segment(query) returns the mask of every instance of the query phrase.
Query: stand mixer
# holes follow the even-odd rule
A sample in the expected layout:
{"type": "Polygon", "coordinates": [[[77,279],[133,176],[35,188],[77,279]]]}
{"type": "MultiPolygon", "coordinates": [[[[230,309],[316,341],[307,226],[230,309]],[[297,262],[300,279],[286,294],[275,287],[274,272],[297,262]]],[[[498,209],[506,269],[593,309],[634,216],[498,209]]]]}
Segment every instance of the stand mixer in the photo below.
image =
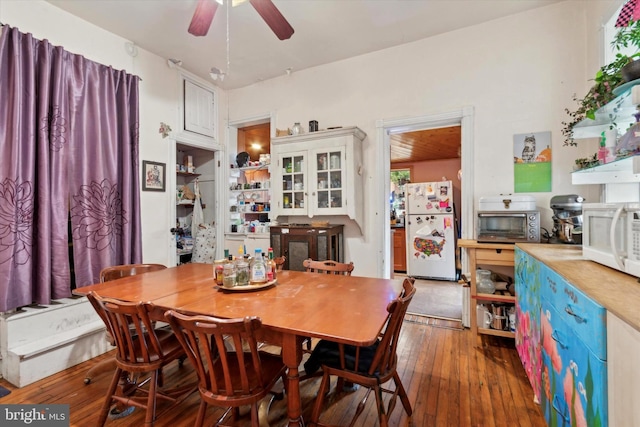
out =
{"type": "Polygon", "coordinates": [[[582,206],[585,199],[579,195],[571,194],[569,195],[560,195],[552,197],[550,201],[550,206],[554,213],[553,218],[554,223],[553,232],[553,236],[563,243],[572,244],[582,244],[582,227],[583,223],[582,210],[582,206]]]}

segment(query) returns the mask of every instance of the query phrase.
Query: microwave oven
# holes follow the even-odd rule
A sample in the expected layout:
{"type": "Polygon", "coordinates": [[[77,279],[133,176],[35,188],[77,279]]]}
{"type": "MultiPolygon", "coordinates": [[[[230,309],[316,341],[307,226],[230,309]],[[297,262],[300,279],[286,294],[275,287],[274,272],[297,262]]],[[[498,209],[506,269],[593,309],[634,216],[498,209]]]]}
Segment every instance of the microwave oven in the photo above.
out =
{"type": "Polygon", "coordinates": [[[539,211],[533,210],[525,211],[478,211],[477,222],[477,241],[481,243],[516,243],[521,242],[536,243],[540,241],[540,215],[539,211]]]}
{"type": "Polygon", "coordinates": [[[583,256],[588,259],[640,278],[640,203],[591,203],[583,205],[583,233],[582,238],[583,256]]]}

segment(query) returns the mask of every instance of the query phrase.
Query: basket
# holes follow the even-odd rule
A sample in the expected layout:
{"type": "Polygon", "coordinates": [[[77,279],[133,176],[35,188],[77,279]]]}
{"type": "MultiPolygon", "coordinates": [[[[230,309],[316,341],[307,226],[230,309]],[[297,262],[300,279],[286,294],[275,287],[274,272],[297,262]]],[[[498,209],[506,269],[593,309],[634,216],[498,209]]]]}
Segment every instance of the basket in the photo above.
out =
{"type": "Polygon", "coordinates": [[[312,221],[311,223],[312,227],[328,227],[329,225],[329,221],[312,221]]]}

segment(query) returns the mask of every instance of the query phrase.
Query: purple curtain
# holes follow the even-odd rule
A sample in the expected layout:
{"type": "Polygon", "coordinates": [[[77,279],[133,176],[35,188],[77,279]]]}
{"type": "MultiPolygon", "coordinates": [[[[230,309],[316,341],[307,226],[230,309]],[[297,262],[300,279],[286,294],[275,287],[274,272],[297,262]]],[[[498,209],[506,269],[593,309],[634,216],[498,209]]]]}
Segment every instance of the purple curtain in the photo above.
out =
{"type": "Polygon", "coordinates": [[[138,155],[138,78],[86,59],[5,25],[0,38],[0,312],[33,303],[46,304],[55,299],[70,296],[73,282],[78,287],[97,282],[100,270],[105,266],[141,262],[141,244],[138,155]]]}

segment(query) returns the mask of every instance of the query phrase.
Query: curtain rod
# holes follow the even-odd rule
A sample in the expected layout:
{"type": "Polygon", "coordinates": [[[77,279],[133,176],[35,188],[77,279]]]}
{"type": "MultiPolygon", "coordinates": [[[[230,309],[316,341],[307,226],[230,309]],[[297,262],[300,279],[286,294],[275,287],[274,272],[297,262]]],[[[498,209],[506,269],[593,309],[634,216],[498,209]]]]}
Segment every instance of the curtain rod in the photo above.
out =
{"type": "MultiPolygon", "coordinates": [[[[128,73],[136,77],[138,77],[139,81],[141,81],[142,83],[143,79],[139,76],[137,75],[132,73],[128,73]]],[[[6,25],[7,24],[4,24],[1,20],[0,23],[0,27],[2,27],[6,25]]]]}

